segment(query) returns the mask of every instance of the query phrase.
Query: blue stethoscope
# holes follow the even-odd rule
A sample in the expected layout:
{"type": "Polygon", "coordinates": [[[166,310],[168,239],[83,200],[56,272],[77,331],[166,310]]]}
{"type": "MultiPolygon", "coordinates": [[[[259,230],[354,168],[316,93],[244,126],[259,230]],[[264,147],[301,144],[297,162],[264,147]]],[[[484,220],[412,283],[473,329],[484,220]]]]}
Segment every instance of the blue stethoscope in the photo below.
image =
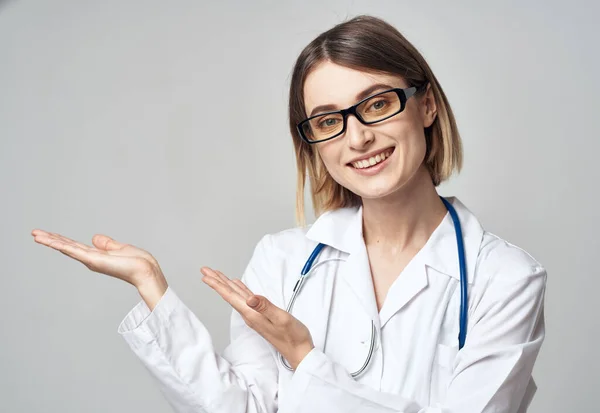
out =
{"type": "MultiPolygon", "coordinates": [[[[467,329],[467,323],[468,303],[467,299],[468,291],[468,285],[466,271],[466,264],[464,246],[462,232],[459,219],[455,209],[447,200],[440,196],[448,211],[452,219],[454,225],[458,250],[458,257],[460,269],[460,293],[461,293],[458,340],[460,350],[464,345],[467,329]]],[[[286,310],[290,314],[295,301],[305,280],[313,265],[313,263],[321,251],[326,245],[320,242],[315,248],[304,265],[299,278],[294,287],[293,294],[286,310]]],[[[376,329],[373,320],[371,320],[371,337],[369,349],[367,357],[360,369],[350,374],[352,377],[356,377],[362,373],[368,366],[372,357],[375,344],[376,329]]],[[[287,363],[281,354],[279,354],[280,361],[285,368],[291,371],[292,369],[287,363]]]]}

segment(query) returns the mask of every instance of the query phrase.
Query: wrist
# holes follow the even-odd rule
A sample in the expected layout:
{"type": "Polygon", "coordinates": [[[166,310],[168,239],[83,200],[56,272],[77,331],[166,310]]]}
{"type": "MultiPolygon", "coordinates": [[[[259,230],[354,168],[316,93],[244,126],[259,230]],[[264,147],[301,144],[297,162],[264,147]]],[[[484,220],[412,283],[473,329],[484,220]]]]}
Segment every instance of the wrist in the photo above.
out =
{"type": "Polygon", "coordinates": [[[160,300],[168,288],[168,284],[163,274],[162,273],[156,275],[152,277],[149,277],[142,282],[136,285],[138,292],[150,310],[152,312],[156,305],[160,300]]]}
{"type": "Polygon", "coordinates": [[[297,347],[297,348],[294,355],[291,360],[289,360],[291,368],[295,371],[297,367],[307,355],[311,352],[314,347],[315,346],[311,343],[305,343],[307,344],[297,347]]]}

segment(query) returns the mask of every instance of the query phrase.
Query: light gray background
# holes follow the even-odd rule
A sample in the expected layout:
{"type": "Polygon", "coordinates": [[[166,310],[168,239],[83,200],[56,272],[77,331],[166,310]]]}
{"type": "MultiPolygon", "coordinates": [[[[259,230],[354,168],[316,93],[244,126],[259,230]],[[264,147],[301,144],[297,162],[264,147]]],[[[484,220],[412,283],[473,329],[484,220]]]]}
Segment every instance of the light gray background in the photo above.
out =
{"type": "Polygon", "coordinates": [[[116,331],[119,322],[139,299],[136,291],[124,282],[88,271],[83,265],[33,241],[29,231],[39,227],[88,243],[98,231],[149,250],[157,257],[171,285],[213,333],[218,350],[226,346],[230,308],[199,279],[201,265],[215,266],[231,276],[239,276],[260,236],[294,226],[295,167],[286,110],[290,71],[299,51],[319,33],[358,13],[374,14],[394,24],[422,52],[446,91],[457,117],[466,152],[463,173],[439,189],[443,195],[457,195],[480,219],[487,229],[524,248],[545,265],[549,274],[546,305],[547,337],[534,372],[539,388],[531,413],[596,411],[598,403],[598,296],[600,284],[597,260],[599,120],[598,4],[593,2],[520,1],[498,2],[456,1],[307,1],[297,2],[101,1],[0,1],[0,188],[1,192],[0,412],[165,412],[170,410],[153,381],[116,331]]]}

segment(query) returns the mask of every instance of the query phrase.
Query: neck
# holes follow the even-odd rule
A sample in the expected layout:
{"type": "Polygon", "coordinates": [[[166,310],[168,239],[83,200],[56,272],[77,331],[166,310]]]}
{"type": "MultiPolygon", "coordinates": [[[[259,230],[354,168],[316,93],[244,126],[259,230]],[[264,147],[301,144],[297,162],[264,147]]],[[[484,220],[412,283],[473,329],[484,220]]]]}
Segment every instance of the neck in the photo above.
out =
{"type": "Polygon", "coordinates": [[[363,199],[363,237],[367,247],[380,247],[396,251],[402,251],[408,248],[420,249],[427,241],[432,233],[444,217],[447,211],[445,206],[439,197],[428,172],[423,165],[416,174],[404,188],[388,197],[375,199],[363,199]]]}

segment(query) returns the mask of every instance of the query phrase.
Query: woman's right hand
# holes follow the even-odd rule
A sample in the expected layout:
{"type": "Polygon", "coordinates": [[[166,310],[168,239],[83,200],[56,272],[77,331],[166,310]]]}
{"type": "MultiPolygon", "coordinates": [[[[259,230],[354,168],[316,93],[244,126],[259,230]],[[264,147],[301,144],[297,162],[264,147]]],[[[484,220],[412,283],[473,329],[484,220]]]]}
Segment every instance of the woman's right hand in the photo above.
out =
{"type": "Polygon", "coordinates": [[[31,233],[34,237],[35,242],[48,246],[80,262],[92,271],[108,275],[123,280],[136,287],[148,305],[152,309],[167,288],[167,282],[157,261],[149,252],[129,244],[122,244],[105,235],[97,234],[92,237],[93,247],[75,241],[56,233],[51,233],[35,228],[31,233]]]}

